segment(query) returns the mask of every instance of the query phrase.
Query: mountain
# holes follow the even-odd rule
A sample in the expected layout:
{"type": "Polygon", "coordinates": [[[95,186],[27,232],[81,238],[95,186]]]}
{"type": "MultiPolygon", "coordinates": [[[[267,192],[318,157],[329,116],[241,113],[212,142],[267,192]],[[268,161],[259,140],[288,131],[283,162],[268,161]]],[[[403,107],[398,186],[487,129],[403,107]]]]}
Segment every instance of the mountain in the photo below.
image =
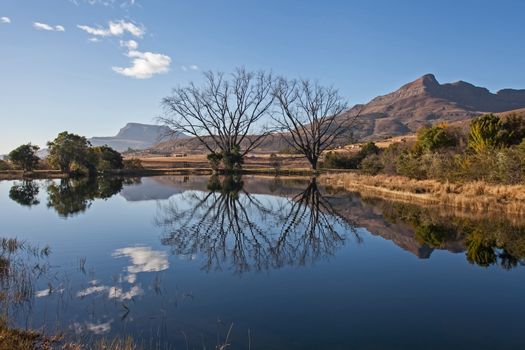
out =
{"type": "Polygon", "coordinates": [[[182,134],[174,134],[170,128],[166,126],[153,125],[134,123],[127,123],[115,136],[109,137],[94,137],[89,140],[93,146],[98,146],[107,145],[120,152],[125,151],[129,148],[140,150],[148,148],[164,140],[184,138],[184,137],[188,137],[182,134]]]}
{"type": "Polygon", "coordinates": [[[432,74],[427,74],[405,85],[393,92],[382,96],[376,97],[366,104],[355,106],[343,114],[342,118],[349,118],[359,113],[359,122],[354,132],[355,136],[360,139],[377,139],[392,136],[396,136],[414,132],[422,126],[439,122],[451,122],[465,120],[484,112],[502,112],[525,107],[525,90],[504,89],[492,94],[487,88],[478,87],[463,81],[451,83],[440,84],[432,74]]]}
{"type": "MultiPolygon", "coordinates": [[[[480,114],[490,112],[504,114],[509,111],[516,110],[518,115],[525,115],[525,90],[504,89],[492,94],[487,88],[478,87],[463,81],[451,83],[440,84],[432,74],[426,74],[388,94],[374,98],[366,104],[354,106],[342,114],[340,118],[350,119],[359,114],[356,126],[352,129],[353,137],[360,141],[369,140],[376,140],[413,133],[423,126],[443,122],[468,125],[470,119],[480,114]]],[[[200,148],[196,139],[180,141],[168,141],[160,143],[153,148],[158,153],[194,152],[205,151],[200,148]]],[[[288,147],[286,140],[286,134],[277,134],[266,139],[256,151],[261,152],[278,152],[288,147]]],[[[346,144],[349,135],[345,135],[338,140],[339,145],[346,144]]]]}

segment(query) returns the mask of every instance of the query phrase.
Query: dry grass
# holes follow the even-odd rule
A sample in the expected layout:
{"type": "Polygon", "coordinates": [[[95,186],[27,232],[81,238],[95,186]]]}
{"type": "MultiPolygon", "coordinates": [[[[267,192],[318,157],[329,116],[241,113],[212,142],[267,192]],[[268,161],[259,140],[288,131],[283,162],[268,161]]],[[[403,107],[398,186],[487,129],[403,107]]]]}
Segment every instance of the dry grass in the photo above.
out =
{"type": "Polygon", "coordinates": [[[385,175],[369,176],[352,173],[343,174],[326,174],[321,176],[320,181],[325,184],[351,191],[356,191],[366,196],[385,198],[396,201],[445,206],[464,211],[479,212],[502,212],[514,215],[525,215],[525,185],[493,185],[482,182],[456,183],[443,183],[433,180],[415,180],[398,176],[389,176],[385,175]]]}
{"type": "Polygon", "coordinates": [[[30,330],[14,329],[6,327],[4,323],[0,323],[0,350],[77,350],[139,350],[143,348],[137,345],[130,337],[124,338],[104,339],[98,340],[92,344],[87,345],[76,342],[65,342],[61,336],[47,337],[36,331],[30,330]]]}
{"type": "Polygon", "coordinates": [[[56,349],[67,350],[71,350],[84,349],[77,344],[69,343],[64,343],[60,335],[49,337],[51,336],[45,336],[41,333],[33,330],[16,329],[8,327],[4,321],[0,321],[0,350],[52,350],[56,349]]]}
{"type": "MultiPolygon", "coordinates": [[[[145,169],[164,169],[168,168],[173,169],[178,169],[182,168],[189,169],[205,169],[209,168],[209,163],[206,157],[203,153],[202,155],[189,155],[182,157],[141,157],[139,158],[142,164],[145,169]]],[[[265,154],[261,154],[259,155],[253,155],[245,157],[245,162],[243,168],[248,170],[257,169],[268,169],[272,168],[269,155],[265,154]]],[[[283,168],[308,168],[309,165],[304,157],[295,155],[279,155],[279,160],[281,163],[283,168]]]]}

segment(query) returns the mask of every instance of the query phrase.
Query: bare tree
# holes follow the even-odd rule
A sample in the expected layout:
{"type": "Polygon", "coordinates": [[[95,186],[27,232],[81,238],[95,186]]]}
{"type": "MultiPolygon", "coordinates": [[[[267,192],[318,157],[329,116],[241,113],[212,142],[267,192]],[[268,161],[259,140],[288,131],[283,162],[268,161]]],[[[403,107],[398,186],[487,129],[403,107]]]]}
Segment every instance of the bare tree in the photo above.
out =
{"type": "Polygon", "coordinates": [[[313,170],[317,169],[319,159],[323,151],[334,146],[335,142],[346,132],[349,132],[358,116],[347,118],[341,117],[340,114],[347,109],[347,105],[339,94],[338,90],[331,87],[324,87],[306,80],[288,80],[280,78],[274,90],[274,96],[278,105],[277,114],[273,118],[280,130],[289,134],[283,137],[289,145],[297,150],[307,158],[313,170]]]}
{"type": "Polygon", "coordinates": [[[225,169],[230,170],[241,167],[246,154],[255,149],[270,132],[261,125],[264,117],[268,114],[274,99],[272,92],[273,88],[273,80],[270,74],[249,72],[242,68],[238,68],[229,78],[222,73],[208,72],[204,74],[204,82],[202,86],[197,86],[192,83],[188,86],[175,88],[171,96],[164,98],[163,102],[167,115],[159,120],[175,131],[181,132],[194,137],[210,152],[209,159],[216,162],[222,161],[225,169]]]}

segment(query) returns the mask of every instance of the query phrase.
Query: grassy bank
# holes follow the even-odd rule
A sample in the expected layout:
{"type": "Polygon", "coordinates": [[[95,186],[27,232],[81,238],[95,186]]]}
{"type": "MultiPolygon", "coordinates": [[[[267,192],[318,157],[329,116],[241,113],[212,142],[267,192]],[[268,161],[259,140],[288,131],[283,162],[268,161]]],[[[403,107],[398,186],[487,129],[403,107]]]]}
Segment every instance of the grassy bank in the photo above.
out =
{"type": "MultiPolygon", "coordinates": [[[[120,170],[106,171],[100,174],[103,176],[149,176],[172,175],[213,175],[212,168],[200,167],[192,167],[190,168],[150,168],[127,170],[122,169],[120,170]]],[[[68,175],[57,170],[40,170],[29,173],[25,173],[21,171],[0,171],[0,180],[19,180],[42,179],[68,178],[68,175]]],[[[283,168],[278,171],[278,175],[283,176],[295,176],[297,175],[308,176],[313,174],[311,170],[307,168],[283,168]]],[[[243,170],[239,173],[247,175],[276,175],[276,170],[269,168],[249,168],[243,170]]]]}
{"type": "Polygon", "coordinates": [[[101,339],[94,341],[82,342],[72,341],[65,341],[62,336],[56,336],[50,337],[44,335],[39,332],[32,330],[15,329],[6,327],[4,323],[0,323],[0,350],[89,350],[139,350],[143,348],[138,345],[129,337],[121,339],[120,338],[108,339],[101,339]]]}
{"type": "Polygon", "coordinates": [[[30,172],[26,172],[19,170],[8,170],[4,171],[0,171],[0,180],[11,180],[34,179],[43,179],[60,178],[64,178],[68,176],[58,170],[37,170],[30,172]]]}
{"type": "Polygon", "coordinates": [[[370,176],[351,173],[326,173],[320,176],[320,182],[333,187],[358,192],[365,196],[375,197],[404,202],[444,206],[463,211],[490,212],[503,212],[514,215],[525,215],[525,185],[494,185],[479,181],[475,182],[457,183],[440,182],[435,180],[415,180],[404,177],[383,175],[370,176]]]}

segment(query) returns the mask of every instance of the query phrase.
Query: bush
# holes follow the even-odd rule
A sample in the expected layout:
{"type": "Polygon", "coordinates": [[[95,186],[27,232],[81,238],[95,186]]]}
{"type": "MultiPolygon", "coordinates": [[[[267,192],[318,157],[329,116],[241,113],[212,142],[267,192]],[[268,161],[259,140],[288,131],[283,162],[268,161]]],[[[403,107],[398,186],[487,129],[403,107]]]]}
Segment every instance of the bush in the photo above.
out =
{"type": "Polygon", "coordinates": [[[363,159],[361,162],[360,167],[363,173],[370,175],[377,175],[383,169],[383,165],[380,157],[376,154],[371,154],[363,159]]]}
{"type": "Polygon", "coordinates": [[[328,152],[325,156],[321,165],[321,167],[329,169],[358,169],[363,159],[370,155],[376,155],[381,151],[374,142],[367,142],[361,146],[361,148],[358,153],[354,154],[343,153],[339,152],[328,152]]]}
{"type": "Polygon", "coordinates": [[[131,159],[127,159],[123,160],[123,168],[127,170],[139,170],[144,169],[144,168],[140,159],[136,158],[129,158],[131,159]]]}
{"type": "Polygon", "coordinates": [[[122,155],[117,151],[110,147],[106,145],[104,146],[94,147],[90,150],[93,154],[95,158],[94,162],[97,170],[100,171],[105,171],[115,169],[121,169],[124,167],[122,155]]]}
{"type": "Polygon", "coordinates": [[[321,168],[332,169],[357,169],[359,162],[356,157],[356,155],[351,155],[345,154],[338,152],[329,152],[325,155],[321,165],[320,163],[321,168]]]}
{"type": "Polygon", "coordinates": [[[422,179],[426,178],[426,173],[419,157],[410,152],[403,152],[398,156],[396,163],[396,170],[397,174],[411,178],[418,179],[422,179]]]}
{"type": "Polygon", "coordinates": [[[8,162],[4,161],[5,160],[0,160],[0,171],[4,171],[12,169],[11,168],[8,162]]]}
{"type": "Polygon", "coordinates": [[[503,129],[503,124],[500,118],[493,114],[487,114],[480,117],[473,119],[470,124],[470,129],[468,145],[474,152],[479,153],[485,152],[499,148],[501,146],[502,142],[501,138],[503,129]]]}
{"type": "Polygon", "coordinates": [[[423,152],[435,152],[441,149],[448,148],[456,146],[458,142],[455,135],[444,125],[437,125],[439,126],[428,127],[424,127],[418,130],[418,137],[416,145],[416,148],[423,152]]]}

